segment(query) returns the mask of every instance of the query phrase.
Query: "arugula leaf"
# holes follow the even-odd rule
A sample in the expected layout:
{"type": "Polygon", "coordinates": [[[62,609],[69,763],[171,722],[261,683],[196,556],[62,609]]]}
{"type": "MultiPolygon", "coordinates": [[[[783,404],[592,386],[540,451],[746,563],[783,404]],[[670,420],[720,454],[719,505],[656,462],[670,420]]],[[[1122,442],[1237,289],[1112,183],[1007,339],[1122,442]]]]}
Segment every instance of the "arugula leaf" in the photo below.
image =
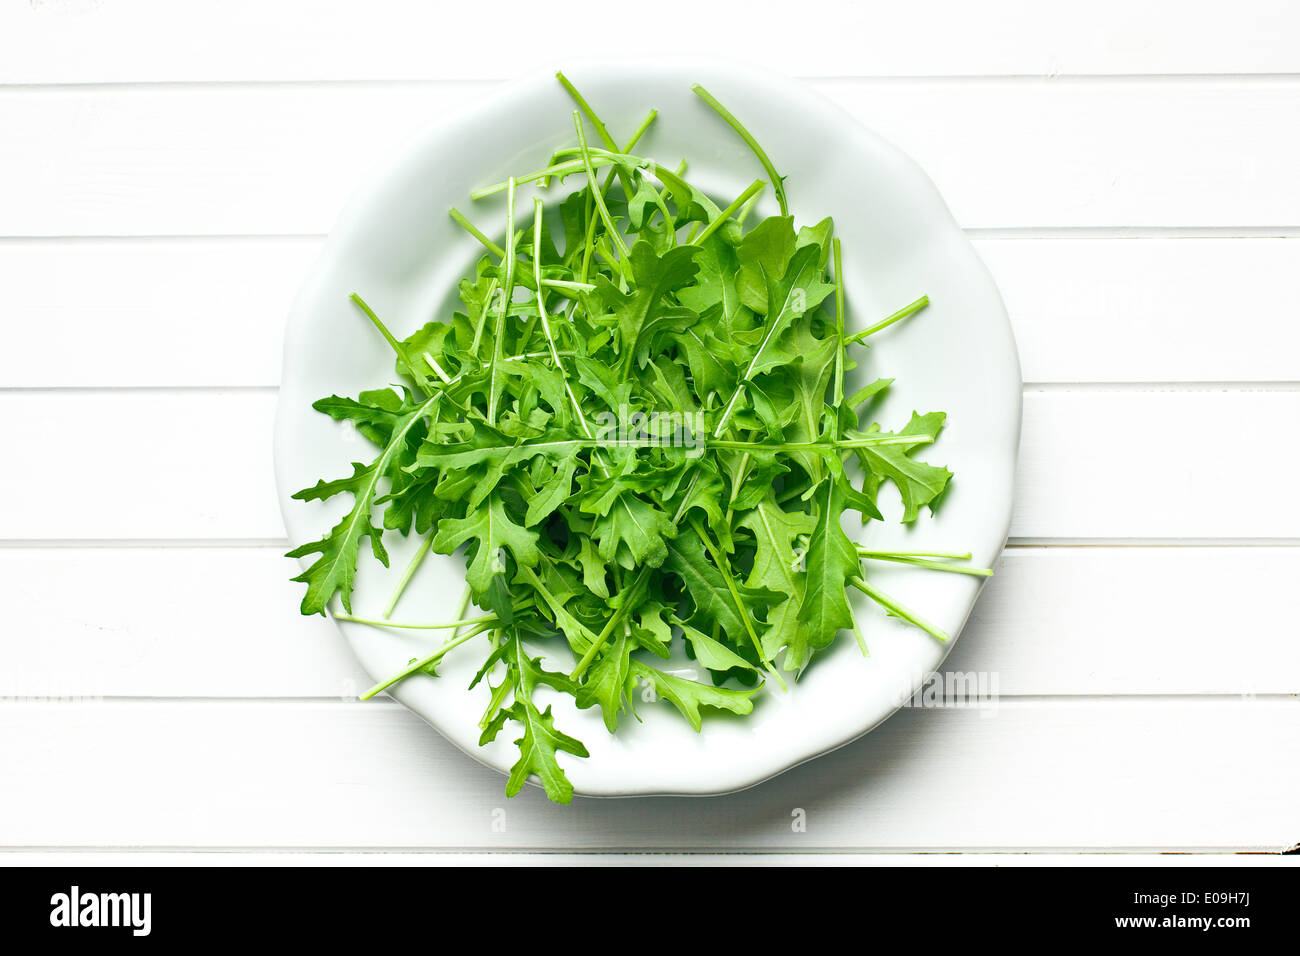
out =
{"type": "Polygon", "coordinates": [[[338,421],[349,421],[366,437],[381,448],[388,443],[393,430],[410,409],[410,403],[390,389],[361,392],[356,400],[335,395],[313,402],[313,408],[338,421]]]}
{"type": "Polygon", "coordinates": [[[711,707],[742,715],[749,714],[753,708],[752,696],[756,690],[736,690],[712,686],[674,675],[634,660],[631,665],[632,674],[652,686],[657,696],[667,700],[675,706],[698,733],[702,728],[702,717],[700,711],[701,707],[711,707]]]}
{"type": "Polygon", "coordinates": [[[581,742],[561,732],[556,728],[549,704],[544,711],[539,711],[530,698],[524,698],[503,711],[523,726],[524,734],[515,741],[521,755],[511,770],[506,789],[507,796],[515,796],[520,792],[529,775],[535,773],[540,779],[549,798],[558,803],[567,804],[572,800],[573,788],[556,758],[557,750],[579,757],[588,757],[589,753],[581,742]]]}
{"type": "Polygon", "coordinates": [[[351,614],[351,599],[360,542],[369,536],[374,556],[387,567],[388,557],[382,542],[382,533],[372,522],[371,509],[380,481],[387,473],[390,464],[413,427],[440,399],[437,395],[393,422],[388,444],[376,460],[368,467],[355,463],[352,477],[321,483],[293,494],[294,498],[307,501],[324,499],[344,491],[354,495],[353,509],[324,537],[291,550],[286,556],[298,558],[320,553],[320,558],[293,580],[309,585],[300,608],[303,615],[322,614],[335,593],[339,594],[345,610],[351,614]]]}
{"type": "Polygon", "coordinates": [[[664,296],[684,286],[694,278],[699,268],[694,261],[697,250],[689,245],[672,249],[660,256],[648,242],[638,241],[628,253],[635,291],[629,293],[621,292],[608,278],[601,276],[596,279],[596,293],[612,311],[620,336],[624,376],[629,371],[631,362],[640,351],[640,341],[663,315],[666,308],[664,296]]]}
{"type": "Polygon", "coordinates": [[[568,693],[576,690],[564,676],[542,669],[539,658],[530,658],[518,634],[505,640],[489,658],[485,668],[500,660],[507,664],[507,681],[501,686],[511,688],[514,699],[510,705],[502,708],[487,722],[480,739],[480,745],[495,739],[508,718],[521,725],[523,735],[515,741],[521,754],[510,773],[506,788],[507,797],[517,795],[531,774],[537,774],[549,799],[558,803],[570,803],[574,789],[560,766],[557,755],[560,751],[582,758],[590,756],[584,744],[556,729],[550,705],[542,712],[533,701],[533,691],[541,682],[568,693]]]}
{"type": "Polygon", "coordinates": [[[741,303],[738,285],[739,262],[736,249],[716,233],[699,246],[699,252],[695,259],[699,268],[693,284],[675,290],[681,304],[701,315],[715,307],[721,309],[719,316],[724,328],[729,328],[740,315],[741,303]]]}
{"type": "Polygon", "coordinates": [[[739,270],[735,282],[741,302],[753,310],[765,314],[769,312],[769,277],[784,277],[796,248],[796,237],[791,216],[780,216],[764,220],[744,237],[737,251],[739,270]]]}
{"type": "Polygon", "coordinates": [[[351,509],[326,535],[289,553],[316,559],[300,574],[303,613],[323,613],[338,594],[347,621],[420,630],[424,625],[387,621],[430,551],[463,554],[468,587],[460,620],[426,627],[452,630],[451,639],[412,659],[367,697],[415,673],[432,675],[445,654],[479,652],[482,663],[471,686],[486,696],[481,743],[493,741],[509,723],[519,727],[508,795],[535,777],[555,802],[572,800],[565,763],[589,755],[534,694],[540,686],[599,712],[606,729],[615,734],[639,684],[651,689],[698,732],[707,708],[745,716],[768,681],[786,689],[780,669],[799,671],[848,628],[860,637],[845,590],[856,587],[887,612],[942,640],[947,634],[867,579],[860,555],[913,568],[984,575],[987,571],[900,552],[859,552],[844,530],[845,514],[882,521],[876,498],[883,483],[899,487],[907,524],[944,495],[952,474],[913,456],[941,433],[943,413],[917,414],[896,434],[869,420],[872,400],[893,382],[884,377],[846,397],[845,376],[857,368],[847,348],[928,306],[926,296],[858,333],[848,334],[843,252],[831,218],[801,227],[791,213],[782,179],[751,133],[705,89],[693,90],[750,148],[768,176],[720,202],[687,179],[685,162],[672,167],[632,152],[657,115],[653,110],[621,146],[592,104],[561,74],[575,107],[571,142],[558,146],[546,166],[473,191],[472,199],[505,193],[505,222],[482,228],[456,209],[450,215],[485,251],[458,285],[460,304],[396,335],[357,294],[352,302],[392,350],[396,385],[318,400],[315,409],[355,429],[378,449],[373,459],[295,495],[306,502],[351,495],[351,509]],[[385,566],[384,531],[425,536],[381,617],[351,614],[363,542],[385,566]],[[707,672],[710,685],[645,662],[670,659],[683,650],[707,672]],[[781,214],[749,223],[757,198],[770,187],[781,214]],[[532,227],[515,211],[534,189],[532,227]],[[568,673],[543,668],[543,659],[574,661],[568,673]]]}
{"type": "Polygon", "coordinates": [[[767,590],[740,585],[733,582],[729,585],[724,574],[710,558],[699,536],[687,533],[674,540],[668,549],[668,556],[663,568],[676,575],[694,607],[694,612],[687,620],[702,622],[705,628],[717,625],[737,644],[747,643],[746,617],[752,614],[751,608],[771,602],[775,596],[767,590]],[[732,591],[733,587],[746,606],[738,606],[732,591]]]}
{"type": "Polygon", "coordinates": [[[757,668],[723,643],[683,622],[679,622],[684,637],[690,645],[696,660],[711,671],[722,673],[737,669],[757,672],[757,668]]]}
{"type": "Polygon", "coordinates": [[[581,709],[599,705],[607,729],[612,733],[617,729],[619,712],[623,709],[623,701],[630,673],[630,654],[634,647],[625,625],[620,634],[611,640],[596,664],[590,668],[586,682],[579,687],[576,693],[576,702],[581,709]]]}
{"type": "Polygon", "coordinates": [[[785,511],[777,503],[774,495],[770,494],[754,508],[738,517],[737,525],[753,531],[756,548],[753,564],[747,583],[750,588],[762,588],[785,596],[769,608],[766,621],[767,626],[762,639],[765,658],[773,659],[780,649],[803,624],[797,619],[803,600],[807,547],[795,543],[812,535],[816,527],[815,516],[801,511],[785,511]]]}
{"type": "Polygon", "coordinates": [[[505,573],[506,569],[502,556],[504,550],[508,550],[519,564],[531,567],[537,564],[539,553],[537,546],[539,535],[512,519],[501,496],[493,492],[486,501],[486,505],[463,518],[444,518],[433,540],[433,549],[440,553],[449,554],[468,541],[474,541],[466,577],[472,589],[481,594],[486,592],[494,576],[505,573]]]}
{"type": "Polygon", "coordinates": [[[764,324],[749,333],[735,337],[753,345],[752,357],[744,377],[748,380],[776,366],[793,364],[800,358],[793,346],[782,341],[793,320],[818,307],[835,288],[821,279],[822,270],[818,265],[819,249],[815,246],[804,246],[794,253],[786,268],[779,272],[762,271],[766,297],[764,324]]]}
{"type": "Polygon", "coordinates": [[[677,528],[669,515],[641,497],[626,493],[618,496],[617,503],[604,515],[597,518],[591,536],[596,540],[598,553],[606,562],[615,562],[630,570],[640,566],[659,567],[668,555],[667,540],[677,537],[677,528]]]}
{"type": "Polygon", "coordinates": [[[842,493],[836,483],[828,480],[818,498],[819,509],[807,557],[808,565],[803,597],[798,614],[799,627],[792,633],[785,662],[787,669],[800,670],[807,665],[813,651],[828,646],[839,631],[853,627],[853,615],[845,591],[846,582],[859,574],[859,558],[856,548],[841,527],[842,493]]]}
{"type": "Polygon", "coordinates": [[[913,523],[918,516],[920,507],[933,505],[946,489],[952,473],[945,467],[934,466],[910,457],[912,451],[937,437],[946,419],[945,412],[936,412],[920,415],[914,412],[908,424],[901,433],[883,433],[874,425],[865,432],[864,436],[914,435],[925,436],[922,440],[900,444],[878,445],[859,449],[858,454],[868,472],[864,490],[874,502],[879,486],[886,480],[891,480],[898,488],[904,503],[903,523],[913,523]]]}
{"type": "Polygon", "coordinates": [[[700,397],[707,400],[709,396],[728,392],[736,376],[735,366],[725,357],[730,348],[717,338],[716,333],[696,326],[669,335],[684,353],[688,368],[700,397]]]}

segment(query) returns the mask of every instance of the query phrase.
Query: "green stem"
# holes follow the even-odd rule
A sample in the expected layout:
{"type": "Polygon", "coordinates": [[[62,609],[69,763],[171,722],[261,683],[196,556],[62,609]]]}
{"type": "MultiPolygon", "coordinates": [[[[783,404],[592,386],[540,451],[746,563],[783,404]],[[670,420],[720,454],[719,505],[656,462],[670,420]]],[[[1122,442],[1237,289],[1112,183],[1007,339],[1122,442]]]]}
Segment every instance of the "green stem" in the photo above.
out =
{"type": "Polygon", "coordinates": [[[437,662],[450,651],[490,628],[476,628],[476,629],[453,638],[432,654],[411,662],[404,668],[383,681],[373,686],[358,698],[362,701],[368,700],[411,675],[437,662]]]}
{"type": "Polygon", "coordinates": [[[723,225],[751,198],[756,195],[764,188],[765,184],[762,180],[755,180],[740,196],[720,212],[718,216],[698,235],[688,240],[688,245],[700,245],[719,228],[723,225]]]}
{"type": "Polygon", "coordinates": [[[454,207],[449,210],[450,217],[494,255],[499,258],[504,256],[504,250],[489,238],[454,207]]]}
{"type": "Polygon", "coordinates": [[[875,324],[846,338],[845,343],[859,343],[869,336],[924,309],[929,303],[928,295],[920,298],[875,324]]]}
{"type": "Polygon", "coordinates": [[[584,282],[588,279],[595,249],[595,236],[596,226],[599,220],[599,216],[595,214],[595,203],[589,194],[585,206],[585,214],[587,226],[585,231],[580,276],[580,280],[584,282]]]}
{"type": "MultiPolygon", "coordinates": [[[[589,283],[543,278],[538,282],[539,288],[547,288],[562,291],[589,293],[594,291],[596,287],[589,283]]],[[[535,203],[541,203],[541,199],[535,199],[535,203]]]]}
{"type": "MultiPolygon", "coordinates": [[[[575,101],[582,113],[586,115],[607,150],[617,151],[618,146],[603,122],[581,94],[562,72],[557,71],[556,78],[575,101]]],[[[633,193],[632,183],[626,172],[620,168],[617,173],[626,196],[630,199],[633,193]]],[[[585,138],[580,136],[580,143],[582,150],[586,153],[585,138]]]]}
{"type": "Polygon", "coordinates": [[[581,94],[562,72],[557,71],[555,75],[557,79],[566,90],[591,123],[601,140],[609,150],[617,150],[617,145],[603,123],[581,94]]]}
{"type": "Polygon", "coordinates": [[[623,147],[622,154],[628,154],[635,146],[656,119],[659,112],[655,109],[651,109],[643,120],[627,143],[623,147]]]}
{"type": "Polygon", "coordinates": [[[379,627],[413,630],[438,630],[455,629],[465,625],[489,623],[497,620],[496,615],[487,615],[479,617],[452,621],[444,623],[424,624],[397,622],[385,619],[374,619],[357,616],[343,612],[336,612],[333,617],[346,622],[363,624],[379,627]]]}
{"type": "Polygon", "coordinates": [[[506,315],[509,310],[513,296],[514,276],[516,261],[515,210],[515,181],[512,177],[508,181],[506,223],[507,248],[503,253],[503,266],[505,270],[505,277],[501,293],[501,304],[498,310],[494,332],[493,353],[489,378],[487,419],[490,425],[495,425],[497,409],[497,392],[496,385],[497,365],[501,359],[506,315]]]}
{"type": "Polygon", "coordinates": [[[777,172],[770,159],[755,139],[736,117],[732,114],[700,84],[694,84],[691,89],[705,102],[738,134],[759,160],[771,182],[782,216],[787,216],[789,211],[782,178],[777,172]]]}
{"type": "Polygon", "coordinates": [[[781,493],[777,496],[777,502],[782,505],[794,498],[798,497],[812,487],[811,482],[804,480],[793,486],[788,488],[784,488],[781,493]]]}
{"type": "Polygon", "coordinates": [[[402,343],[395,338],[371,307],[358,294],[354,293],[349,297],[361,310],[378,330],[385,339],[411,375],[417,382],[426,394],[431,394],[433,390],[424,376],[417,370],[406,351],[402,343]]]}
{"type": "Polygon", "coordinates": [[[427,351],[423,351],[421,355],[429,366],[437,375],[446,386],[452,384],[453,380],[437,361],[435,357],[427,351]]]}
{"type": "MultiPolygon", "coordinates": [[[[565,160],[514,178],[518,186],[536,182],[544,182],[556,176],[566,176],[573,173],[583,172],[585,168],[580,149],[574,148],[567,150],[559,150],[555,155],[575,154],[577,158],[565,160]]],[[[593,166],[611,165],[616,167],[615,173],[624,172],[627,165],[642,166],[649,164],[649,159],[627,153],[588,147],[588,155],[593,166]]],[[[503,181],[470,192],[471,199],[478,200],[504,192],[508,187],[508,183],[503,181]]]]}
{"type": "MultiPolygon", "coordinates": [[[[933,441],[930,436],[921,434],[904,434],[845,440],[834,442],[770,443],[731,440],[706,440],[707,447],[720,449],[744,451],[748,450],[798,452],[826,449],[875,447],[884,445],[905,444],[921,444],[933,441]]],[[[525,453],[532,449],[602,448],[607,447],[642,448],[671,447],[651,439],[642,440],[575,437],[566,437],[534,442],[520,441],[507,445],[490,446],[525,453]]],[[[479,446],[481,450],[489,446],[479,446]]]]}
{"type": "Polygon", "coordinates": [[[618,232],[596,180],[594,168],[591,163],[591,157],[587,144],[581,118],[578,112],[574,111],[573,118],[590,190],[598,211],[609,235],[617,248],[624,267],[628,253],[626,246],[618,232]]]}
{"type": "Polygon", "coordinates": [[[736,218],[738,225],[742,227],[755,207],[760,197],[756,193],[742,208],[736,218]]]}
{"type": "Polygon", "coordinates": [[[987,577],[994,575],[992,569],[957,565],[930,560],[922,557],[902,554],[875,553],[859,548],[858,553],[864,558],[872,560],[881,560],[902,563],[918,567],[948,572],[987,577]]]}
{"type": "Polygon", "coordinates": [[[874,586],[861,577],[849,578],[849,582],[892,614],[922,629],[941,642],[947,642],[950,636],[940,628],[926,620],[874,586]]]}
{"type": "Polygon", "coordinates": [[[544,296],[541,275],[540,249],[542,230],[543,203],[541,199],[534,197],[534,237],[533,241],[534,259],[534,272],[537,286],[536,299],[537,310],[556,370],[561,374],[568,397],[584,433],[590,439],[592,434],[588,425],[581,405],[573,391],[568,377],[561,362],[550,324],[544,296]]]}
{"type": "Polygon", "coordinates": [[[878,437],[855,439],[843,439],[832,442],[771,443],[716,439],[707,439],[707,447],[734,450],[754,449],[772,451],[805,451],[829,448],[850,448],[875,447],[885,445],[931,443],[934,439],[929,436],[920,434],[905,434],[901,435],[882,435],[878,437]]]}
{"type": "MultiPolygon", "coordinates": [[[[717,425],[713,437],[710,441],[712,445],[724,432],[736,405],[747,383],[748,379],[742,379],[737,385],[726,405],[717,425]]],[[[724,444],[715,447],[728,447],[724,444]]]]}
{"type": "Polygon", "coordinates": [[[383,619],[388,620],[414,575],[427,556],[431,549],[433,534],[429,533],[424,538],[419,548],[406,568],[382,614],[383,619]]]}
{"type": "Polygon", "coordinates": [[[845,295],[841,243],[839,237],[834,237],[833,246],[837,346],[835,358],[833,404],[838,419],[838,411],[844,397],[845,308],[845,295]]]}
{"type": "Polygon", "coordinates": [[[865,547],[859,546],[857,550],[865,556],[872,557],[934,558],[939,558],[955,560],[970,560],[973,555],[969,552],[960,553],[956,552],[926,551],[909,552],[870,549],[865,547]]]}
{"type": "Polygon", "coordinates": [[[570,674],[570,679],[577,681],[594,660],[627,612],[642,585],[649,577],[650,567],[642,567],[631,584],[621,592],[626,597],[614,613],[570,674]]]}
{"type": "Polygon", "coordinates": [[[489,283],[481,312],[475,327],[475,334],[471,346],[471,354],[477,357],[481,342],[481,337],[486,321],[488,310],[499,286],[499,279],[493,278],[489,283]]]}
{"type": "Polygon", "coordinates": [[[863,657],[868,659],[870,656],[869,649],[856,618],[851,618],[851,627],[853,635],[863,657]]]}
{"type": "Polygon", "coordinates": [[[692,494],[698,482],[700,475],[700,471],[698,468],[693,470],[691,479],[688,484],[672,520],[672,524],[675,526],[679,524],[686,510],[692,494]]]}

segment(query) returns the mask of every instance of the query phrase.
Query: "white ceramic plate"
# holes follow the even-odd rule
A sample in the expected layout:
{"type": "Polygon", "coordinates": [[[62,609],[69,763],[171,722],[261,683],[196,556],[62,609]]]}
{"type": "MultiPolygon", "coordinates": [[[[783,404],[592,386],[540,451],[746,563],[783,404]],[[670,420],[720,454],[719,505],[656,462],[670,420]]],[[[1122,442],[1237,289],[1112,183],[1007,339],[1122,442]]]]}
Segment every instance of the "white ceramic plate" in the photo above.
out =
{"type": "MultiPolygon", "coordinates": [[[[897,379],[875,416],[887,430],[904,426],[911,411],[946,410],[950,418],[939,440],[918,457],[949,466],[956,476],[937,513],[906,529],[895,522],[902,509],[891,484],[880,495],[886,521],[849,531],[872,546],[973,552],[975,564],[991,566],[1009,531],[1022,387],[1013,337],[996,286],[929,179],[912,161],[816,93],[790,79],[715,62],[625,62],[574,65],[567,73],[618,139],[631,133],[651,106],[661,115],[636,151],[672,166],[686,157],[689,178],[718,197],[733,197],[763,172],[749,150],[690,89],[700,81],[750,129],[784,175],[795,222],[808,225],[832,214],[844,247],[851,329],[866,326],[925,293],[933,302],[922,314],[875,337],[856,374],[861,381],[881,375],[897,379]]],[[[361,437],[311,409],[311,401],[328,394],[349,395],[393,381],[393,356],[347,298],[354,290],[364,296],[400,337],[451,310],[457,281],[480,255],[480,247],[447,218],[453,204],[483,226],[504,222],[501,202],[470,203],[468,191],[544,165],[553,148],[572,140],[571,101],[550,74],[508,85],[420,136],[356,195],[340,218],[290,314],[275,449],[278,489],[292,542],[315,540],[341,517],[349,501],[305,504],[288,495],[375,453],[361,437]]],[[[856,611],[872,655],[865,659],[847,632],[785,693],[765,689],[748,719],[712,713],[698,735],[664,704],[640,703],[641,723],[625,718],[616,737],[605,731],[598,710],[577,711],[570,698],[554,695],[557,726],[586,743],[589,759],[559,757],[577,792],[584,795],[709,794],[744,788],[861,736],[890,715],[939,665],[950,648],[891,618],[858,594],[856,611]]],[[[477,745],[487,689],[465,690],[483,654],[472,641],[447,657],[438,678],[412,677],[393,694],[469,755],[503,772],[517,759],[509,731],[484,749],[477,745]]],[[[977,598],[980,579],[874,562],[868,572],[881,587],[956,637],[977,598]]],[[[463,588],[463,558],[430,556],[394,618],[415,622],[451,620],[463,588]]],[[[395,631],[343,623],[342,629],[365,670],[380,680],[443,640],[442,632],[395,631]]],[[[359,570],[353,612],[376,617],[416,545],[390,533],[391,569],[367,559],[359,570]]],[[[769,190],[759,214],[775,213],[769,190]]]]}

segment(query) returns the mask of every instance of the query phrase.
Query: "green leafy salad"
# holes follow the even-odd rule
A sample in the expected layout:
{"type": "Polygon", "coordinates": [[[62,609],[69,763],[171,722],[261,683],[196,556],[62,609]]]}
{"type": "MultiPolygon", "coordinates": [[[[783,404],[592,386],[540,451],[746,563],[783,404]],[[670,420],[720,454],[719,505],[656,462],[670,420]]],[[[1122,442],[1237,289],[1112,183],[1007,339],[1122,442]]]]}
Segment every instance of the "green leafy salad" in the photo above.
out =
{"type": "Polygon", "coordinates": [[[873,585],[867,566],[878,559],[985,576],[964,554],[870,551],[856,544],[843,528],[882,518],[875,499],[883,482],[895,483],[908,524],[943,494],[952,475],[913,456],[943,428],[944,412],[917,414],[891,432],[863,417],[890,378],[846,394],[845,376],[870,335],[925,308],[924,297],[854,333],[847,332],[841,248],[830,219],[800,227],[789,214],[782,176],[741,123],[700,86],[694,91],[751,149],[765,174],[733,199],[715,199],[689,183],[685,161],[668,167],[636,151],[654,111],[620,144],[562,73],[558,78],[573,98],[573,144],[556,152],[546,167],[473,192],[473,199],[504,194],[505,222],[500,244],[455,209],[449,214],[484,247],[484,256],[458,286],[463,308],[398,339],[358,295],[352,300],[393,349],[397,385],[316,402],[313,408],[352,426],[376,447],[375,457],[293,496],[309,502],[349,493],[353,508],[323,538],[290,551],[290,557],[318,556],[296,580],[306,585],[303,614],[332,612],[341,620],[446,633],[447,639],[368,692],[365,699],[414,674],[432,675],[450,650],[470,643],[483,661],[472,685],[488,685],[481,745],[510,728],[520,752],[506,786],[512,796],[534,775],[555,802],[573,797],[562,762],[589,756],[585,746],[559,726],[539,687],[572,696],[578,708],[598,708],[610,734],[635,715],[633,697],[672,707],[698,732],[709,710],[748,715],[760,690],[781,693],[821,650],[849,631],[867,653],[845,589],[854,589],[942,642],[948,635],[873,585]],[[390,618],[426,554],[464,550],[467,588],[455,621],[424,625],[390,618]],[[385,566],[384,531],[422,536],[421,544],[384,611],[375,617],[354,616],[351,600],[362,541],[385,566]],[[692,658],[704,680],[687,679],[665,663],[675,648],[692,658]],[[781,214],[751,223],[755,200],[770,187],[781,214]]]}

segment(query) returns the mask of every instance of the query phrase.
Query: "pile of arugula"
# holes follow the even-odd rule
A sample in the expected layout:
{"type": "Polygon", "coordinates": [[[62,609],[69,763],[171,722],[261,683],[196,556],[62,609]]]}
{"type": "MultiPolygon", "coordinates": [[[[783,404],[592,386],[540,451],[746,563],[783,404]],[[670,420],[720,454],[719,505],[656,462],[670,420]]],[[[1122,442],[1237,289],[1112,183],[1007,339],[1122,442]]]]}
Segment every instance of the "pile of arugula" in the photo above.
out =
{"type": "Polygon", "coordinates": [[[337,594],[341,619],[383,626],[450,629],[451,639],[365,694],[369,697],[414,673],[431,674],[449,650],[480,637],[485,659],[474,681],[491,685],[480,743],[492,741],[510,721],[522,736],[506,793],[513,795],[535,774],[552,800],[568,803],[573,791],[556,754],[587,757],[585,745],[561,731],[535,697],[541,685],[574,697],[579,708],[598,707],[613,733],[640,683],[673,705],[698,732],[704,707],[748,714],[761,684],[801,670],[844,629],[861,639],[845,589],[854,586],[893,614],[945,641],[946,634],[872,585],[863,571],[865,558],[982,575],[990,571],[952,563],[970,555],[866,551],[842,529],[845,512],[877,520],[876,492],[886,480],[898,486],[908,523],[946,490],[950,472],[911,457],[941,431],[944,413],[917,414],[897,433],[860,421],[863,408],[892,381],[884,378],[846,396],[849,347],[926,306],[925,297],[858,333],[847,335],[840,244],[829,220],[795,230],[780,176],[748,131],[705,90],[694,90],[751,148],[767,174],[722,208],[673,169],[632,152],[656,115],[654,110],[621,147],[567,78],[557,75],[576,102],[574,146],[557,151],[546,168],[475,192],[474,198],[505,193],[504,248],[453,209],[450,214],[485,246],[486,254],[458,289],[465,310],[398,340],[358,295],[352,298],[393,348],[401,386],[318,400],[313,408],[353,426],[380,449],[373,461],[294,495],[308,501],[351,493],[354,507],[324,538],[290,551],[290,557],[319,556],[296,580],[307,584],[302,613],[324,613],[337,594]],[[388,617],[428,551],[451,554],[464,545],[468,586],[457,621],[434,625],[397,624],[388,617]],[[353,616],[351,598],[362,540],[385,566],[384,530],[424,537],[381,619],[353,616]],[[655,666],[678,639],[712,680],[699,683],[655,666]],[[571,174],[585,183],[548,211],[540,197],[520,209],[519,187],[537,183],[539,193],[571,174]],[[781,213],[745,229],[746,220],[764,186],[772,187],[781,213]],[[538,647],[554,662],[560,644],[573,656],[565,672],[545,669],[538,647]],[[584,116],[601,144],[588,143],[584,116]],[[470,600],[484,613],[465,617],[470,600]]]}

